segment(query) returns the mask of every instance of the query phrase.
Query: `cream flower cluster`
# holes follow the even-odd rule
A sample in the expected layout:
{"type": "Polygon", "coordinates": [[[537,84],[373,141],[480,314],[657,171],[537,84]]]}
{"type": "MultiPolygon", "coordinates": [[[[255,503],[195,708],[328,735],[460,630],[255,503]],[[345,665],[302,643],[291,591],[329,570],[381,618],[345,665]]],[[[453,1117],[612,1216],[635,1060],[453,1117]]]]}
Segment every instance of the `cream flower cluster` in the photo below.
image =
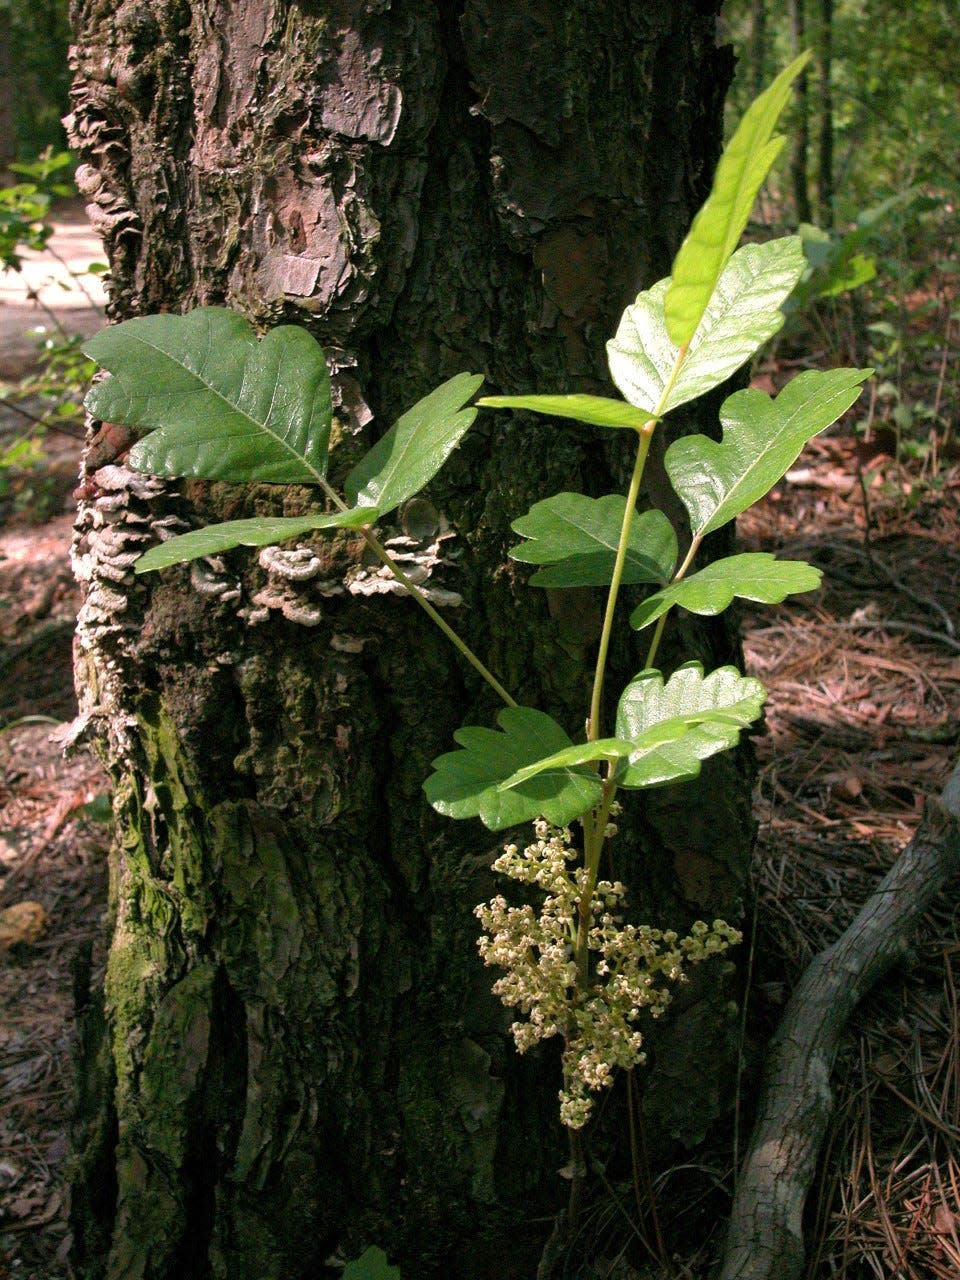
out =
{"type": "Polygon", "coordinates": [[[559,1095],[561,1121],[574,1130],[585,1125],[593,1106],[592,1094],[612,1084],[615,1067],[628,1069],[643,1062],[642,1036],[635,1024],[643,1010],[658,1018],[672,1000],[667,982],[686,981],[684,966],[702,961],[740,941],[741,933],[721,920],[694,923],[688,937],[642,925],[623,924],[619,913],[627,891],[620,881],[598,880],[591,898],[588,949],[594,956],[586,988],[578,986],[575,953],[579,906],[587,875],[572,844],[571,831],[537,820],[534,841],[522,850],[510,843],[493,867],[513,880],[537,886],[546,895],[538,913],[531,905],[510,906],[502,895],[474,909],[484,931],[477,944],[485,964],[506,970],[492,988],[506,1006],[519,1009],[527,1020],[513,1022],[511,1029],[519,1052],[557,1034],[565,1039],[563,1058],[564,1086],[559,1095]]]}

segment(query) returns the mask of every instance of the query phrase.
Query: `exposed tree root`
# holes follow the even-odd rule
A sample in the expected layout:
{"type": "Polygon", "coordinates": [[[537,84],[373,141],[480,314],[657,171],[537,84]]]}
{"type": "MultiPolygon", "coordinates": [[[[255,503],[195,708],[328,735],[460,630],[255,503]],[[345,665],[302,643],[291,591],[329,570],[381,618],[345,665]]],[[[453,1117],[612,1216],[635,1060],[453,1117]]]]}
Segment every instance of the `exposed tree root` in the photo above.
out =
{"type": "Polygon", "coordinates": [[[751,1141],[734,1201],[720,1280],[794,1280],[803,1273],[802,1213],[832,1108],[830,1078],[842,1033],[857,1003],[906,951],[913,927],[952,874],[960,868],[960,764],[946,784],[941,799],[928,801],[916,834],[845,932],[810,963],[788,1003],[767,1055],[767,1065],[751,1141]]]}

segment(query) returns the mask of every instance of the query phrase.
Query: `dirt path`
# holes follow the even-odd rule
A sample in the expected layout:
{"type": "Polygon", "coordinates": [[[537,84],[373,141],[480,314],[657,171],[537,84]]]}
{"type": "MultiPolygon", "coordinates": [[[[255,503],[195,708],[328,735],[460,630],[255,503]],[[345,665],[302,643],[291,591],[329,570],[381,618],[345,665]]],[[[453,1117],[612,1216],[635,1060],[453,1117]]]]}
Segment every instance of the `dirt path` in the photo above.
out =
{"type": "MultiPolygon", "coordinates": [[[[95,758],[86,750],[65,761],[55,733],[75,715],[70,649],[78,599],[68,560],[73,518],[69,509],[42,524],[29,522],[39,507],[21,502],[16,520],[0,528],[0,1279],[69,1280],[66,1170],[73,1012],[72,968],[97,942],[106,898],[106,780],[95,758]]],[[[49,320],[42,307],[53,308],[68,332],[91,333],[101,326],[102,281],[91,275],[82,279],[88,298],[72,275],[103,255],[78,206],[70,206],[56,222],[51,253],[25,255],[23,273],[0,273],[0,378],[17,378],[34,362],[36,345],[24,330],[49,320]]],[[[75,485],[80,443],[62,435],[47,436],[46,483],[55,478],[54,511],[75,485]]],[[[12,414],[8,425],[15,433],[23,424],[12,414]]]]}
{"type": "Polygon", "coordinates": [[[52,312],[68,332],[90,335],[103,325],[103,308],[106,298],[102,277],[87,273],[90,264],[103,261],[103,250],[99,237],[91,230],[80,202],[63,202],[54,210],[53,233],[45,252],[23,251],[22,271],[0,271],[0,379],[16,378],[34,358],[36,342],[27,332],[39,325],[49,329],[53,326],[52,312]]]}

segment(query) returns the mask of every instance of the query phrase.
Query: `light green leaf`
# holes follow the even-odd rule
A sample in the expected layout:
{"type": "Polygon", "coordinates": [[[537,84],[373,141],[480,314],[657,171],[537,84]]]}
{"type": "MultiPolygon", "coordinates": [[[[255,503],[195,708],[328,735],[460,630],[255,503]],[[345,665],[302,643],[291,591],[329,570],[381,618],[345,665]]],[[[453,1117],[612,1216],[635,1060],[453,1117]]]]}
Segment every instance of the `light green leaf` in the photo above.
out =
{"type": "Polygon", "coordinates": [[[792,83],[809,62],[809,51],[793,61],[749,107],[718,162],[711,193],[696,217],[674,261],[671,286],[665,299],[666,325],[672,341],[678,348],[691,342],[723,270],[743,232],[761,186],[781,150],[784,139],[772,133],[788,99],[792,83]]]}
{"type": "Polygon", "coordinates": [[[570,746],[549,756],[543,758],[517,771],[499,785],[501,791],[513,789],[529,779],[550,771],[603,761],[613,761],[629,755],[634,746],[630,742],[612,738],[607,738],[570,746]]]}
{"type": "Polygon", "coordinates": [[[652,418],[652,414],[623,401],[590,395],[577,394],[573,395],[541,395],[484,397],[477,402],[480,407],[527,410],[551,416],[572,419],[586,424],[614,428],[629,428],[639,431],[652,418]]]}
{"type": "Polygon", "coordinates": [[[272,545],[317,529],[352,528],[374,523],[378,514],[375,509],[361,508],[347,511],[295,517],[256,517],[226,522],[189,531],[152,547],[135,562],[135,573],[140,574],[205,556],[213,555],[240,546],[258,547],[272,545]]]}
{"type": "Polygon", "coordinates": [[[551,717],[531,708],[507,707],[497,717],[501,732],[469,725],[453,735],[462,749],[441,756],[432,763],[434,770],[423,786],[430,804],[441,813],[454,818],[479,817],[488,828],[497,831],[541,816],[558,825],[566,825],[596,805],[602,791],[597,772],[565,767],[541,774],[508,791],[500,791],[500,785],[519,769],[573,745],[569,737],[551,717]]]}
{"type": "Polygon", "coordinates": [[[782,307],[806,266],[799,238],[793,235],[761,244],[744,245],[727,263],[675,377],[680,352],[667,333],[663,302],[671,281],[659,281],[625,310],[615,337],[606,345],[612,380],[627,399],[645,410],[668,412],[722,384],[779,330],[784,322],[782,307]]]}
{"type": "Polygon", "coordinates": [[[740,732],[760,716],[766,692],[758,680],[743,676],[733,667],[723,667],[704,677],[700,663],[690,663],[677,670],[665,684],[660,671],[643,671],[625,688],[619,703],[615,730],[618,738],[632,740],[635,745],[624,771],[616,778],[620,786],[638,789],[667,784],[696,776],[704,759],[737,744],[740,732]]]}
{"type": "Polygon", "coordinates": [[[374,1246],[369,1248],[358,1258],[348,1263],[342,1274],[342,1280],[401,1280],[400,1268],[389,1265],[387,1256],[382,1249],[374,1246]]]}
{"type": "Polygon", "coordinates": [[[384,516],[421,490],[440,469],[475,419],[476,408],[463,409],[464,404],[475,394],[483,380],[482,376],[461,373],[448,380],[408,410],[353,469],[346,478],[344,488],[351,505],[375,507],[384,516]]]}
{"type": "Polygon", "coordinates": [[[151,474],[175,477],[190,476],[224,481],[314,484],[325,473],[331,421],[330,382],[322,349],[305,330],[291,326],[275,327],[259,342],[250,324],[241,316],[223,308],[201,308],[184,315],[154,315],[109,327],[83,345],[84,352],[112,375],[93,387],[84,402],[92,415],[105,421],[150,431],[130,452],[130,466],[151,474]]]}
{"type": "Polygon", "coordinates": [[[676,604],[695,614],[713,616],[728,608],[735,597],[763,603],[779,603],[789,595],[814,590],[820,585],[821,575],[820,571],[803,562],[776,559],[771,553],[745,553],[714,561],[702,570],[666,587],[643,602],[630,616],[631,625],[639,630],[654,622],[676,604]]]}
{"type": "MultiPolygon", "coordinates": [[[[520,562],[552,566],[532,575],[531,583],[542,587],[598,586],[609,585],[626,506],[626,498],[612,494],[596,500],[577,493],[562,493],[535,504],[526,515],[513,522],[513,531],[530,540],[511,549],[510,556],[520,562]]],[[[626,583],[667,583],[674,570],[677,557],[676,534],[663,512],[655,510],[638,514],[632,524],[623,579],[626,583]]]]}
{"type": "Polygon", "coordinates": [[[719,413],[724,430],[722,444],[701,435],[683,437],[669,446],[664,461],[673,486],[689,511],[693,536],[702,536],[724,525],[766,494],[786,473],[807,441],[833,423],[859,396],[862,382],[873,370],[840,369],[804,372],[792,380],[774,400],[761,390],[749,389],[735,393],[725,401],[719,413]]]}

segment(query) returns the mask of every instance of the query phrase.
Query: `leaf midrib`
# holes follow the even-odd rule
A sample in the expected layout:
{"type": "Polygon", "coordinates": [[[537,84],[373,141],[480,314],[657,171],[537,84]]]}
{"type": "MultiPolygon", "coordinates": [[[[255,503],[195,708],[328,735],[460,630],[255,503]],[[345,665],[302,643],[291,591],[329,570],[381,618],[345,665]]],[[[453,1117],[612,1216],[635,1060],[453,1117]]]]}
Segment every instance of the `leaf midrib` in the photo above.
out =
{"type": "MultiPolygon", "coordinates": [[[[265,423],[260,423],[250,414],[232,402],[214,386],[206,381],[199,373],[184,362],[178,361],[167,351],[138,334],[136,340],[144,346],[162,356],[175,367],[185,370],[215,397],[252,425],[255,430],[252,434],[265,433],[308,469],[318,482],[324,479],[323,473],[317,470],[304,455],[298,453],[283,437],[279,435],[265,423]]],[[[279,378],[275,378],[269,410],[272,412],[280,382],[279,378]]],[[[255,353],[256,347],[250,346],[247,357],[255,353]]],[[[162,426],[154,429],[164,431],[162,426]]],[[[243,365],[246,373],[246,358],[243,365]]]]}

